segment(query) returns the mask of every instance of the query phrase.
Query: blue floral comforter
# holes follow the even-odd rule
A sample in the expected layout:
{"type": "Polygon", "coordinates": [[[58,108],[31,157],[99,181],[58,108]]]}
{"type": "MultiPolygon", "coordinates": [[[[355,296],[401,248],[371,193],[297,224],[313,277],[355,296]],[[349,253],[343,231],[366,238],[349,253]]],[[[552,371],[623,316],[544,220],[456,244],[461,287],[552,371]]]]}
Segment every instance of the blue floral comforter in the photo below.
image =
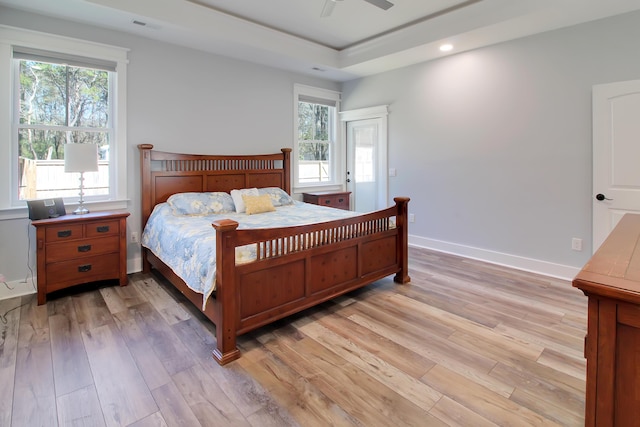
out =
{"type": "MultiPolygon", "coordinates": [[[[357,216],[356,212],[330,208],[296,201],[292,204],[276,207],[276,211],[250,215],[243,213],[225,213],[205,215],[177,215],[169,204],[163,203],[155,207],[144,229],[141,242],[143,246],[151,250],[158,258],[172,269],[193,291],[203,294],[203,310],[208,298],[215,289],[215,281],[216,259],[215,255],[216,233],[211,222],[222,219],[230,219],[239,222],[239,229],[253,229],[295,226],[323,222],[357,216]]],[[[250,262],[255,259],[255,244],[236,248],[236,263],[250,262]]]]}

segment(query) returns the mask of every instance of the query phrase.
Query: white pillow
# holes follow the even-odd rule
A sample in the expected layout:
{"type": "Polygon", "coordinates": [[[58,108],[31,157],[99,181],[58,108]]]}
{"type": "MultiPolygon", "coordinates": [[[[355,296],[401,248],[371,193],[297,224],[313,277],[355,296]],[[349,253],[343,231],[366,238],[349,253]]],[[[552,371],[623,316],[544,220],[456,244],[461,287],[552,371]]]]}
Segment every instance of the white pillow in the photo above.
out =
{"type": "Polygon", "coordinates": [[[242,197],[244,195],[256,196],[260,195],[257,188],[246,188],[248,189],[231,190],[230,194],[232,198],[235,205],[235,209],[237,213],[242,213],[246,211],[246,207],[242,197]]]}

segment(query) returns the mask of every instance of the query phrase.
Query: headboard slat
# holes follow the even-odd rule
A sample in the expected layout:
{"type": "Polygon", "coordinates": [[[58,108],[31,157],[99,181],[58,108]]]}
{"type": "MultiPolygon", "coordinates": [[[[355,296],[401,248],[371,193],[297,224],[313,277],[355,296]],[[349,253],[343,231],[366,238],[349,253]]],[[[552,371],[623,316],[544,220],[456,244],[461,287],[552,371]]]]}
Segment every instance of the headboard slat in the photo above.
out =
{"type": "Polygon", "coordinates": [[[170,195],[181,192],[223,191],[228,193],[231,189],[253,187],[279,187],[291,194],[290,156],[291,148],[282,148],[281,153],[254,155],[209,155],[173,153],[153,150],[153,144],[139,144],[141,166],[142,204],[142,224],[143,228],[155,205],[166,201],[170,195]]]}

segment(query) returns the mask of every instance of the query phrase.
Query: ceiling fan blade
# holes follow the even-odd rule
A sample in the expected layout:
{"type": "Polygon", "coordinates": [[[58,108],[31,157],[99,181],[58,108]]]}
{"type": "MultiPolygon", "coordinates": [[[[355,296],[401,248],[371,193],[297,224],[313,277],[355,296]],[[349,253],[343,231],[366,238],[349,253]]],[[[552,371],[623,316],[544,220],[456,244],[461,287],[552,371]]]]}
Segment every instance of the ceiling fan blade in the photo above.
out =
{"type": "Polygon", "coordinates": [[[325,4],[324,5],[321,13],[321,17],[327,17],[331,15],[335,6],[336,2],[335,0],[325,0],[325,4]]]}
{"type": "Polygon", "coordinates": [[[365,0],[365,1],[382,9],[387,10],[393,6],[394,4],[386,0],[365,0]]]}

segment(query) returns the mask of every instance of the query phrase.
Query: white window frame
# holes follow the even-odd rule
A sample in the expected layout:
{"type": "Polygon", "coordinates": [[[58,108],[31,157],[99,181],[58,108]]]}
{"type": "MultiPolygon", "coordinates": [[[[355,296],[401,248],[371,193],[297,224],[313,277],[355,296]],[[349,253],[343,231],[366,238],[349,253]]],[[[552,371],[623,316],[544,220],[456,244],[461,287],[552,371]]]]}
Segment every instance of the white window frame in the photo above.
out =
{"type": "Polygon", "coordinates": [[[89,206],[99,205],[98,209],[119,209],[127,207],[127,164],[126,97],[127,55],[129,50],[124,48],[7,26],[0,25],[0,100],[6,100],[0,104],[0,182],[10,183],[0,187],[0,219],[23,218],[27,215],[26,202],[18,199],[17,131],[14,116],[18,111],[18,107],[14,104],[14,98],[18,85],[14,84],[13,51],[14,46],[41,50],[113,62],[116,66],[113,91],[114,115],[113,119],[114,137],[110,144],[110,191],[111,197],[89,202],[89,206]]]}
{"type": "Polygon", "coordinates": [[[294,192],[302,192],[307,189],[311,188],[316,189],[341,187],[344,181],[344,151],[342,141],[342,133],[340,129],[340,121],[339,116],[341,97],[341,93],[336,91],[299,84],[294,84],[294,131],[293,158],[292,164],[293,174],[293,182],[294,192]],[[321,100],[325,100],[335,103],[335,108],[334,117],[331,118],[333,137],[334,144],[331,148],[329,162],[331,181],[312,183],[301,183],[299,180],[299,144],[298,135],[299,119],[298,104],[301,96],[304,98],[313,98],[321,100]]]}

